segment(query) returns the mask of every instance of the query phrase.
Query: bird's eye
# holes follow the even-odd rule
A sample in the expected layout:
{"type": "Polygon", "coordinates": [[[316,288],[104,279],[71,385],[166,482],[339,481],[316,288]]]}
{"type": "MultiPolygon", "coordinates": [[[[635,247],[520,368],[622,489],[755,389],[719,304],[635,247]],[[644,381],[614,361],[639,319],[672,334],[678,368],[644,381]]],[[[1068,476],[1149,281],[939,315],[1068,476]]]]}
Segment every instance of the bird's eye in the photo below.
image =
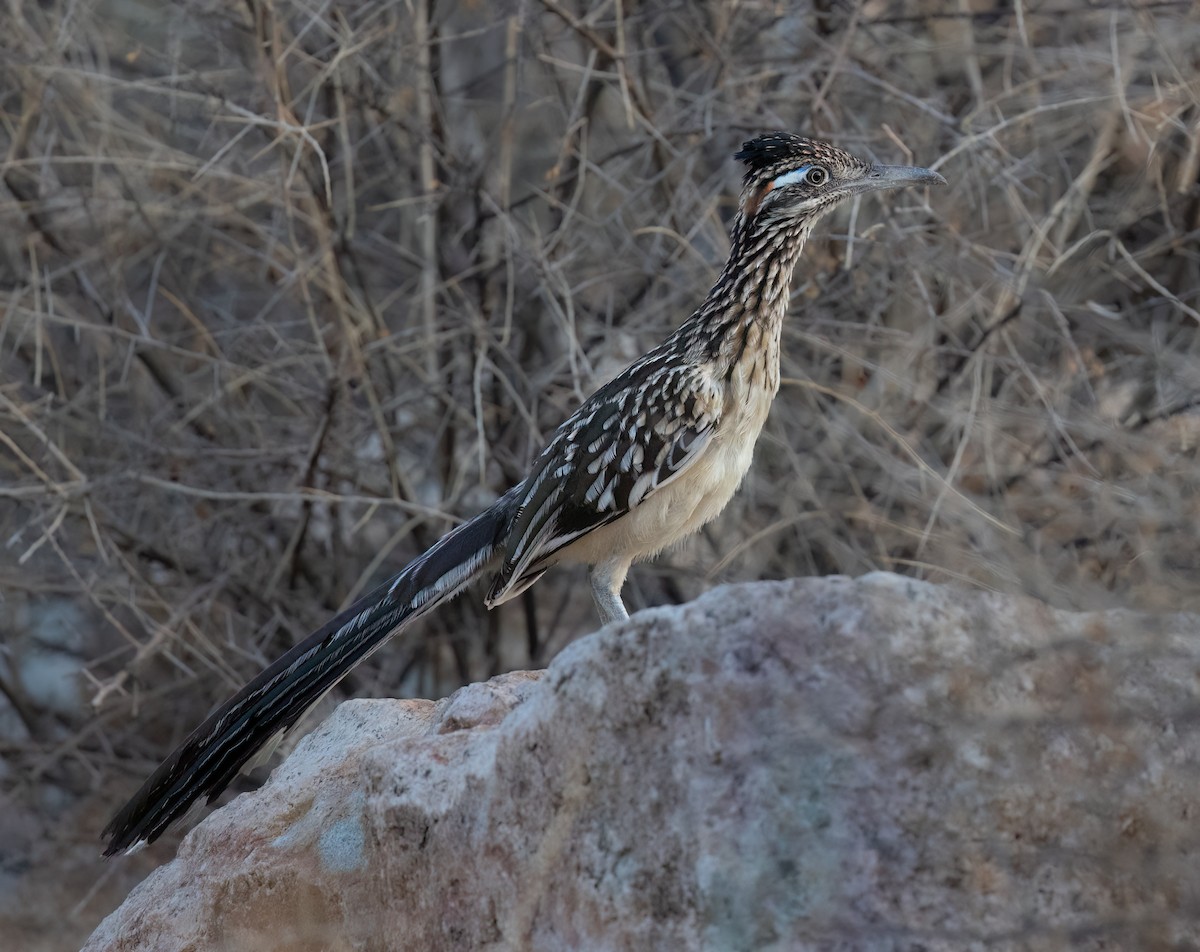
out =
{"type": "Polygon", "coordinates": [[[805,181],[812,186],[821,186],[829,179],[829,173],[825,168],[818,166],[814,166],[805,174],[805,181]]]}

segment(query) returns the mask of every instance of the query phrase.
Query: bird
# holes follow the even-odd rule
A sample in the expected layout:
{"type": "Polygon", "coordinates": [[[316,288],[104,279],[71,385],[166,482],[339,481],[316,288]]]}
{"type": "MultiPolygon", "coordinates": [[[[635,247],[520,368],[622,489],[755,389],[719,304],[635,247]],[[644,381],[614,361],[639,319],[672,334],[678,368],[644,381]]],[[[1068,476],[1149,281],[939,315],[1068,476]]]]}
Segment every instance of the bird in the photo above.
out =
{"type": "Polygon", "coordinates": [[[344,676],[389,639],[481,577],[491,579],[484,601],[490,609],[522,593],[555,564],[582,563],[589,567],[591,593],[602,625],[628,617],[620,592],[631,564],[651,557],[706,525],[724,509],[748,470],[756,442],[780,385],[780,346],[794,269],[815,222],[841,202],[872,191],[947,183],[939,173],[925,168],[874,164],[823,141],[778,130],[748,140],[734,156],[745,168],[726,263],[704,301],[673,333],[592,394],[555,431],[523,479],[481,513],[457,526],[411,563],[279,657],[199,725],[155,771],[103,831],[105,857],[134,850],[156,839],[203,795],[210,805],[246,763],[274,744],[344,676]]]}

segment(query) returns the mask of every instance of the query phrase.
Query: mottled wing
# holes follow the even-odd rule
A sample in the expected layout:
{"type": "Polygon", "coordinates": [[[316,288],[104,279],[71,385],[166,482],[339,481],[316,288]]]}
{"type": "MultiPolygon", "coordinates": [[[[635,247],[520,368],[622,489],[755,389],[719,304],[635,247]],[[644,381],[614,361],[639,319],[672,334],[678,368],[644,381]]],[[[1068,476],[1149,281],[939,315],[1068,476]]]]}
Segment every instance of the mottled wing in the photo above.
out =
{"type": "Polygon", "coordinates": [[[718,424],[722,409],[722,394],[702,369],[661,359],[635,364],[582,405],[560,428],[538,459],[525,483],[520,506],[505,541],[505,558],[487,603],[497,604],[524,588],[522,580],[543,570],[544,564],[556,551],[625,514],[683,473],[699,458],[718,424]]]}

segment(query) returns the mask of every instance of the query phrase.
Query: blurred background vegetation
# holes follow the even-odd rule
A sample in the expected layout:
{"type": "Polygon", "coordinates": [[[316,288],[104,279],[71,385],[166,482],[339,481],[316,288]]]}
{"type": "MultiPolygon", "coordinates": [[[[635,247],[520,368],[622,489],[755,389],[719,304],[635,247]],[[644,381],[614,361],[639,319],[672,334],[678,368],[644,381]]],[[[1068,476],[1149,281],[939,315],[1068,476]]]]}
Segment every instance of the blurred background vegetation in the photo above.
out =
{"type": "MultiPolygon", "coordinates": [[[[1200,185],[1200,19],[1192,2],[816,0],[812,2],[576,0],[251,0],[12,0],[0,19],[0,930],[21,948],[71,949],[178,840],[170,837],[139,858],[102,865],[96,836],[108,815],[203,715],[266,662],[514,483],[548,434],[588,392],[674,328],[700,301],[722,265],[741,172],[730,156],[746,137],[777,128],[828,138],[866,158],[936,167],[951,187],[869,199],[823,222],[802,261],[785,329],[784,384],[745,487],[724,516],[686,546],[632,573],[629,607],[685,601],[720,581],[889,570],[935,581],[1035,596],[1061,608],[1200,608],[1200,185]]],[[[543,666],[563,644],[595,626],[581,574],[561,570],[493,614],[465,597],[349,676],[339,693],[435,696],[505,669],[543,666]]]]}

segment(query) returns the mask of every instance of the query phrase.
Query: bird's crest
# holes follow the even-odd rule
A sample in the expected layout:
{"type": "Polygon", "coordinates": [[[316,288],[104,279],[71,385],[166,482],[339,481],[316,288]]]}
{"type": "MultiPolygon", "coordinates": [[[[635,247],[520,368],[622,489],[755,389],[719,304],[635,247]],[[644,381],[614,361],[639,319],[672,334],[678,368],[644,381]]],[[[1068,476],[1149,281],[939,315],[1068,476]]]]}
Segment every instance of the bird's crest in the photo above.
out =
{"type": "Polygon", "coordinates": [[[780,172],[811,162],[828,162],[846,155],[828,143],[785,132],[772,132],[744,142],[742,148],[734,157],[746,165],[745,183],[749,184],[769,175],[773,177],[780,172]]]}

